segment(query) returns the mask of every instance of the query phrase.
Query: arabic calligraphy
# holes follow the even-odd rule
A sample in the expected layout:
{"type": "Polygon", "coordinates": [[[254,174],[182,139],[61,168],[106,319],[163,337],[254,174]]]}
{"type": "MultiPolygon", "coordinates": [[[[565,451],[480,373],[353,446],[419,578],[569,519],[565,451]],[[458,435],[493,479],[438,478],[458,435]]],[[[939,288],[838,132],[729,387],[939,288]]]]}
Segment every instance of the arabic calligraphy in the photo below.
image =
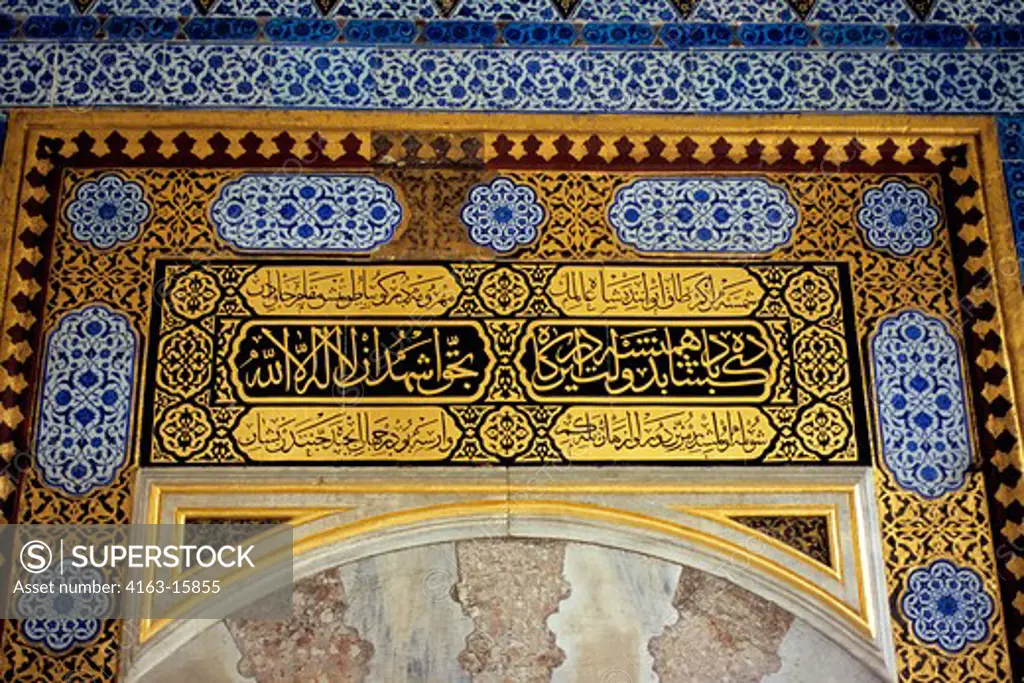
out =
{"type": "Polygon", "coordinates": [[[778,372],[779,359],[765,328],[756,321],[634,322],[605,325],[572,321],[565,323],[529,323],[517,361],[523,382],[532,398],[542,402],[552,399],[594,400],[652,398],[672,402],[742,401],[757,403],[767,398],[778,372]]]}
{"type": "Polygon", "coordinates": [[[751,275],[742,268],[733,267],[705,268],[687,267],[665,268],[610,266],[561,266],[552,279],[548,292],[555,304],[569,315],[592,316],[640,314],[644,315],[661,314],[680,316],[701,315],[742,316],[751,314],[764,294],[763,289],[751,275]]]}
{"type": "Polygon", "coordinates": [[[722,410],[711,408],[682,408],[658,406],[641,408],[572,406],[558,419],[552,431],[553,442],[572,460],[749,460],[758,458],[766,452],[776,433],[774,428],[757,408],[742,406],[722,410]]]}
{"type": "Polygon", "coordinates": [[[290,320],[280,321],[263,319],[244,323],[234,343],[229,375],[242,400],[255,403],[286,399],[300,399],[305,402],[365,402],[429,397],[440,402],[469,402],[479,397],[489,376],[490,353],[481,326],[473,322],[457,323],[438,321],[416,326],[405,323],[290,320]]]}
{"type": "Polygon", "coordinates": [[[152,337],[155,387],[146,402],[156,438],[148,438],[144,462],[516,462],[560,460],[598,462],[787,462],[854,461],[859,458],[855,426],[849,323],[841,294],[849,283],[836,263],[662,264],[311,262],[274,260],[218,262],[197,270],[192,263],[163,262],[161,274],[172,286],[170,305],[158,308],[152,337]],[[821,450],[822,435],[834,435],[835,452],[821,450]]]}
{"type": "Polygon", "coordinates": [[[265,266],[249,277],[241,289],[249,304],[261,315],[302,314],[318,314],[433,315],[443,314],[458,297],[461,289],[449,270],[441,266],[420,265],[416,266],[375,265],[371,266],[265,266]]]}
{"type": "Polygon", "coordinates": [[[233,432],[236,442],[253,460],[264,461],[391,460],[434,461],[448,458],[462,432],[447,413],[438,407],[336,408],[326,407],[314,410],[292,407],[259,407],[246,414],[233,432]]]}

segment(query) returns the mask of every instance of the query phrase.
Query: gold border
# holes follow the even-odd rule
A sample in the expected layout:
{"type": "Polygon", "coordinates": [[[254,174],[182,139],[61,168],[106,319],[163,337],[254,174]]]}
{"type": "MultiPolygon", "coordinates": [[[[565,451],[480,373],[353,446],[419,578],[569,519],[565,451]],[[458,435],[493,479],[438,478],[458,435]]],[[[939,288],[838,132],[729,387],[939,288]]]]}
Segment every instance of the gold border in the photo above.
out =
{"type": "MultiPolygon", "coordinates": [[[[569,134],[580,133],[655,134],[667,133],[724,135],[750,133],[803,134],[818,136],[826,133],[859,136],[904,134],[930,136],[932,144],[970,144],[982,175],[989,243],[997,268],[993,282],[1001,310],[997,311],[1007,349],[1008,380],[1017,406],[1024,406],[1024,299],[994,116],[785,114],[781,115],[636,115],[498,114],[374,111],[346,112],[314,111],[268,111],[241,115],[214,110],[166,111],[119,110],[79,112],[38,109],[17,109],[10,111],[0,192],[0,249],[5,249],[4,263],[0,263],[0,289],[5,295],[2,326],[5,330],[16,313],[9,306],[9,291],[13,264],[13,230],[19,210],[22,164],[29,157],[26,146],[32,132],[53,128],[77,130],[96,126],[182,131],[199,127],[247,131],[256,128],[307,129],[321,131],[333,129],[369,131],[386,128],[410,131],[453,131],[485,133],[518,132],[569,134]]],[[[1013,465],[1024,472],[1024,456],[1018,448],[1013,465]]],[[[0,357],[6,357],[9,340],[0,337],[0,357]]],[[[1018,423],[1024,432],[1024,411],[1018,410],[1018,423]]]]}

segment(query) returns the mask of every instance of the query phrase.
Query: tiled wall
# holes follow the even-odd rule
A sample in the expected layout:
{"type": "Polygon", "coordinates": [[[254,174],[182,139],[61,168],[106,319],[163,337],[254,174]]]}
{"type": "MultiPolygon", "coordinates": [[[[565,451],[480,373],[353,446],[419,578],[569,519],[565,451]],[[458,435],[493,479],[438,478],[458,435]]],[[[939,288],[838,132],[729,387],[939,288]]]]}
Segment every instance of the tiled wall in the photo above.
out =
{"type": "Polygon", "coordinates": [[[816,22],[900,23],[926,21],[969,24],[982,23],[1011,23],[1024,21],[1024,6],[1013,0],[798,0],[630,0],[612,2],[606,0],[422,0],[5,0],[0,0],[0,12],[68,16],[85,11],[92,14],[187,16],[205,13],[222,16],[323,16],[430,19],[445,16],[469,19],[532,20],[546,21],[561,17],[586,21],[634,21],[649,22],[678,20],[742,22],[783,22],[803,19],[816,22]]]}
{"type": "Polygon", "coordinates": [[[1024,278],[1024,117],[1004,117],[999,119],[1000,148],[1010,205],[1010,210],[1016,236],[1017,253],[1021,272],[1024,278]]]}

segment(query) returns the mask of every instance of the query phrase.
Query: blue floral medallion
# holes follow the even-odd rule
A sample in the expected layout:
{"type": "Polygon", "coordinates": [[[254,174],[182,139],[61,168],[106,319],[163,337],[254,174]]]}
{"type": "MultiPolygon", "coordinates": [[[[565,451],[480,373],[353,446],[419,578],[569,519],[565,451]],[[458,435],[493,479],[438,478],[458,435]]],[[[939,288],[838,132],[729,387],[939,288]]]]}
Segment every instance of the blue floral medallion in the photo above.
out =
{"type": "Polygon", "coordinates": [[[934,201],[924,188],[891,179],[878,187],[872,187],[863,193],[861,206],[856,215],[858,223],[869,245],[877,249],[888,251],[897,256],[905,256],[920,248],[926,248],[933,243],[940,220],[940,212],[934,201]]]}
{"type": "Polygon", "coordinates": [[[36,443],[36,460],[46,483],[71,495],[81,495],[112,482],[117,472],[127,461],[137,341],[126,316],[101,305],[92,305],[64,315],[59,321],[47,341],[36,443]]]}
{"type": "Polygon", "coordinates": [[[972,456],[958,344],[942,321],[915,311],[907,311],[882,321],[871,343],[873,361],[875,394],[882,445],[882,459],[900,486],[928,498],[936,498],[963,487],[972,456]]]}
{"type": "Polygon", "coordinates": [[[937,645],[944,650],[951,653],[961,652],[969,643],[982,642],[989,633],[989,618],[994,610],[994,602],[983,587],[980,576],[972,569],[959,567],[948,560],[938,560],[928,566],[914,570],[909,575],[901,602],[901,607],[909,622],[915,637],[924,643],[937,645]]]}
{"type": "Polygon", "coordinates": [[[102,249],[111,247],[120,242],[127,242],[135,238],[144,222],[150,217],[151,209],[145,200],[142,186],[135,182],[129,181],[116,174],[104,174],[97,179],[83,181],[76,186],[72,200],[65,209],[65,216],[76,239],[102,249]]]}
{"type": "Polygon", "coordinates": [[[91,567],[76,568],[66,561],[62,571],[52,567],[32,577],[28,582],[35,585],[52,585],[57,593],[27,593],[18,598],[15,609],[20,618],[20,626],[23,636],[29,641],[40,644],[55,652],[60,653],[93,640],[99,633],[102,619],[112,617],[112,604],[110,595],[99,593],[77,593],[59,592],[62,585],[73,587],[94,582],[101,584],[109,583],[99,570],[91,567]]]}
{"type": "Polygon", "coordinates": [[[461,217],[473,242],[498,252],[509,252],[536,239],[539,227],[547,215],[532,187],[517,184],[506,178],[496,178],[488,184],[478,185],[471,190],[467,201],[462,208],[461,217]]]}
{"type": "Polygon", "coordinates": [[[617,190],[608,213],[609,221],[622,242],[642,252],[724,252],[763,253],[771,251],[789,242],[798,221],[798,211],[785,190],[761,178],[676,178],[636,180],[617,190]]]}
{"type": "Polygon", "coordinates": [[[211,207],[211,218],[220,237],[240,249],[261,251],[265,250],[363,252],[371,251],[391,241],[404,213],[393,188],[371,176],[346,174],[252,174],[244,175],[225,184],[211,207]]]}

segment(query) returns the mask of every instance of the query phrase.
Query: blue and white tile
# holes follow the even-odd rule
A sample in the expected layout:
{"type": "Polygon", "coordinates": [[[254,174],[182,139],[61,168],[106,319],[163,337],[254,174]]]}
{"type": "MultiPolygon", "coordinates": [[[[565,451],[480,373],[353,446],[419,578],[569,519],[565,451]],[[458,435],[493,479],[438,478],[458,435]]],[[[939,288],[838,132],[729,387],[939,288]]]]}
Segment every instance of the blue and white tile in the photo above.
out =
{"type": "Polygon", "coordinates": [[[273,107],[273,67],[268,64],[268,57],[276,49],[272,46],[226,46],[181,44],[166,46],[166,65],[163,70],[166,87],[166,106],[203,107],[227,106],[232,107],[273,107]]]}
{"type": "Polygon", "coordinates": [[[346,0],[340,2],[334,11],[333,15],[338,17],[347,18],[415,19],[430,19],[439,17],[439,13],[431,0],[346,0]]]}
{"type": "Polygon", "coordinates": [[[994,612],[994,601],[983,584],[981,576],[972,568],[959,566],[948,560],[943,559],[911,571],[907,579],[904,592],[899,604],[910,625],[914,636],[921,642],[935,646],[947,653],[959,653],[972,644],[983,642],[989,635],[990,627],[989,620],[994,612]]]}
{"type": "Polygon", "coordinates": [[[93,582],[106,583],[106,579],[98,569],[91,567],[75,568],[69,559],[62,565],[49,568],[30,578],[29,583],[39,586],[55,586],[52,593],[24,593],[16,600],[14,612],[21,618],[17,621],[23,637],[31,642],[43,645],[53,652],[62,653],[91,642],[99,635],[102,624],[102,619],[111,615],[113,602],[110,596],[102,593],[70,593],[69,589],[93,582]]]}
{"type": "Polygon", "coordinates": [[[898,257],[907,256],[920,249],[928,248],[935,242],[941,217],[940,208],[925,188],[917,184],[893,179],[867,189],[862,193],[856,215],[856,223],[868,245],[873,248],[898,257]]]}
{"type": "Polygon", "coordinates": [[[174,17],[140,16],[111,16],[104,23],[104,30],[109,41],[140,42],[147,42],[173,40],[180,30],[180,24],[178,19],[174,17]]]}
{"type": "Polygon", "coordinates": [[[82,181],[76,185],[64,210],[64,216],[70,226],[74,238],[97,249],[107,249],[135,239],[152,213],[151,207],[145,196],[145,189],[140,183],[124,179],[119,173],[109,172],[97,178],[82,181]]]}
{"type": "Polygon", "coordinates": [[[1020,55],[972,52],[967,54],[898,51],[892,54],[877,53],[874,60],[882,67],[888,67],[886,78],[890,84],[898,84],[906,96],[906,108],[921,113],[941,112],[1000,111],[1008,107],[1015,110],[1021,103],[1015,93],[1019,91],[1022,73],[1020,55]]]}
{"type": "Polygon", "coordinates": [[[223,185],[210,208],[210,216],[219,237],[239,249],[251,251],[309,251],[370,252],[389,242],[402,220],[403,211],[393,187],[369,175],[349,174],[248,173],[223,185]]]}
{"type": "Polygon", "coordinates": [[[691,19],[695,21],[720,21],[734,23],[757,22],[783,22],[792,21],[797,18],[785,0],[701,0],[693,12],[691,19]]]}
{"type": "Polygon", "coordinates": [[[454,18],[496,21],[513,21],[534,22],[559,20],[560,17],[551,0],[463,0],[454,13],[454,18]]]}
{"type": "Polygon", "coordinates": [[[868,2],[864,0],[817,0],[815,7],[809,16],[809,20],[817,22],[866,23],[898,24],[916,21],[916,16],[904,0],[872,0],[868,2]]]}
{"type": "MultiPolygon", "coordinates": [[[[564,111],[736,112],[801,111],[1019,112],[1024,104],[1016,94],[1024,90],[1024,53],[1014,51],[943,53],[916,51],[700,51],[628,50],[600,53],[584,50],[509,49],[383,49],[346,46],[143,44],[82,43],[60,46],[57,104],[88,105],[287,107],[322,107],[564,111]],[[309,83],[310,87],[276,88],[281,83],[309,83]]],[[[52,45],[27,46],[0,43],[7,67],[0,74],[11,85],[0,90],[0,107],[48,103],[46,59],[52,45]]]]}
{"type": "Polygon", "coordinates": [[[942,320],[912,309],[881,320],[871,342],[874,391],[883,462],[901,488],[929,499],[935,499],[964,488],[973,457],[959,344],[942,320]]]}
{"type": "Polygon", "coordinates": [[[261,48],[260,60],[270,81],[270,88],[274,107],[342,108],[363,109],[378,106],[376,69],[379,62],[374,48],[327,47],[290,47],[286,49],[261,48]]]}
{"type": "Polygon", "coordinates": [[[38,422],[35,438],[36,462],[46,483],[70,495],[79,496],[110,483],[128,460],[137,339],[126,315],[102,305],[90,305],[63,315],[47,337],[38,422]]]}
{"type": "Polygon", "coordinates": [[[94,39],[99,30],[100,24],[99,20],[93,16],[73,16],[69,17],[35,16],[26,19],[21,28],[21,34],[27,40],[44,40],[54,42],[88,41],[94,39]]]}
{"type": "Polygon", "coordinates": [[[61,46],[58,57],[57,82],[54,106],[165,106],[169,101],[168,96],[170,88],[167,54],[168,46],[164,43],[142,43],[121,42],[115,43],[70,44],[61,46]]]}
{"type": "Polygon", "coordinates": [[[999,117],[998,126],[1001,158],[1005,161],[1024,159],[1024,117],[999,117]]]}
{"type": "Polygon", "coordinates": [[[304,17],[309,18],[321,16],[314,0],[220,0],[210,14],[245,17],[268,16],[289,17],[304,17]]]}
{"type": "Polygon", "coordinates": [[[609,22],[647,22],[651,23],[685,21],[687,17],[682,17],[669,0],[626,0],[622,2],[609,2],[605,0],[582,0],[573,18],[580,21],[609,22]]]}
{"type": "MultiPolygon", "coordinates": [[[[461,50],[379,50],[380,65],[375,74],[379,105],[389,108],[455,109],[497,110],[518,109],[550,111],[567,111],[593,109],[595,102],[602,102],[600,78],[590,73],[595,60],[583,51],[534,51],[473,49],[461,50]]],[[[638,60],[644,61],[646,53],[641,53],[638,60]]]]}
{"type": "Polygon", "coordinates": [[[193,0],[100,0],[90,9],[93,14],[116,15],[144,15],[167,16],[190,16],[197,13],[193,0]]]}
{"type": "Polygon", "coordinates": [[[808,102],[819,102],[820,109],[835,111],[845,110],[856,111],[905,111],[910,105],[900,88],[884,80],[885,71],[871,55],[865,53],[837,52],[828,52],[828,59],[819,59],[812,53],[792,54],[800,62],[799,77],[802,84],[800,106],[806,108],[808,102]]]}
{"type": "MultiPolygon", "coordinates": [[[[683,72],[688,73],[693,89],[693,101],[710,111],[738,111],[742,109],[751,109],[763,111],[780,111],[798,108],[803,88],[814,88],[815,82],[807,80],[803,72],[805,63],[815,63],[799,54],[778,52],[744,53],[724,52],[694,52],[686,57],[687,65],[683,72]]],[[[823,71],[830,67],[823,65],[823,71]]]]}
{"type": "Polygon", "coordinates": [[[536,191],[529,185],[516,183],[508,178],[498,177],[488,183],[475,186],[470,191],[459,215],[471,239],[475,244],[504,254],[537,240],[539,228],[544,224],[547,213],[543,205],[538,199],[536,191]]]}
{"type": "Polygon", "coordinates": [[[886,48],[892,40],[892,35],[888,27],[880,24],[857,24],[823,23],[817,27],[817,37],[822,46],[832,48],[886,48]]]}
{"type": "Polygon", "coordinates": [[[78,14],[75,4],[70,0],[0,0],[0,12],[12,14],[43,15],[53,15],[68,16],[78,14]]]}
{"type": "Polygon", "coordinates": [[[929,19],[938,22],[967,24],[986,23],[1002,23],[1019,24],[1024,23],[1024,4],[1016,0],[937,0],[929,19]]]}
{"type": "Polygon", "coordinates": [[[33,44],[0,42],[0,104],[5,107],[20,106],[46,106],[51,104],[53,100],[55,66],[58,46],[54,44],[31,43],[33,44]]]}
{"type": "Polygon", "coordinates": [[[768,253],[790,242],[799,220],[799,212],[785,188],[755,177],[738,176],[730,178],[642,178],[631,181],[617,190],[607,212],[607,218],[620,242],[640,252],[709,252],[768,253]]]}
{"type": "Polygon", "coordinates": [[[337,21],[332,19],[287,17],[289,18],[274,18],[267,21],[264,25],[264,35],[269,41],[302,44],[330,43],[337,40],[340,30],[337,21]]]}
{"type": "Polygon", "coordinates": [[[630,51],[618,53],[615,59],[608,59],[606,55],[591,57],[589,65],[591,110],[602,111],[653,110],[676,111],[687,111],[693,106],[691,101],[693,84],[687,76],[687,64],[681,54],[661,51],[630,51]]]}

